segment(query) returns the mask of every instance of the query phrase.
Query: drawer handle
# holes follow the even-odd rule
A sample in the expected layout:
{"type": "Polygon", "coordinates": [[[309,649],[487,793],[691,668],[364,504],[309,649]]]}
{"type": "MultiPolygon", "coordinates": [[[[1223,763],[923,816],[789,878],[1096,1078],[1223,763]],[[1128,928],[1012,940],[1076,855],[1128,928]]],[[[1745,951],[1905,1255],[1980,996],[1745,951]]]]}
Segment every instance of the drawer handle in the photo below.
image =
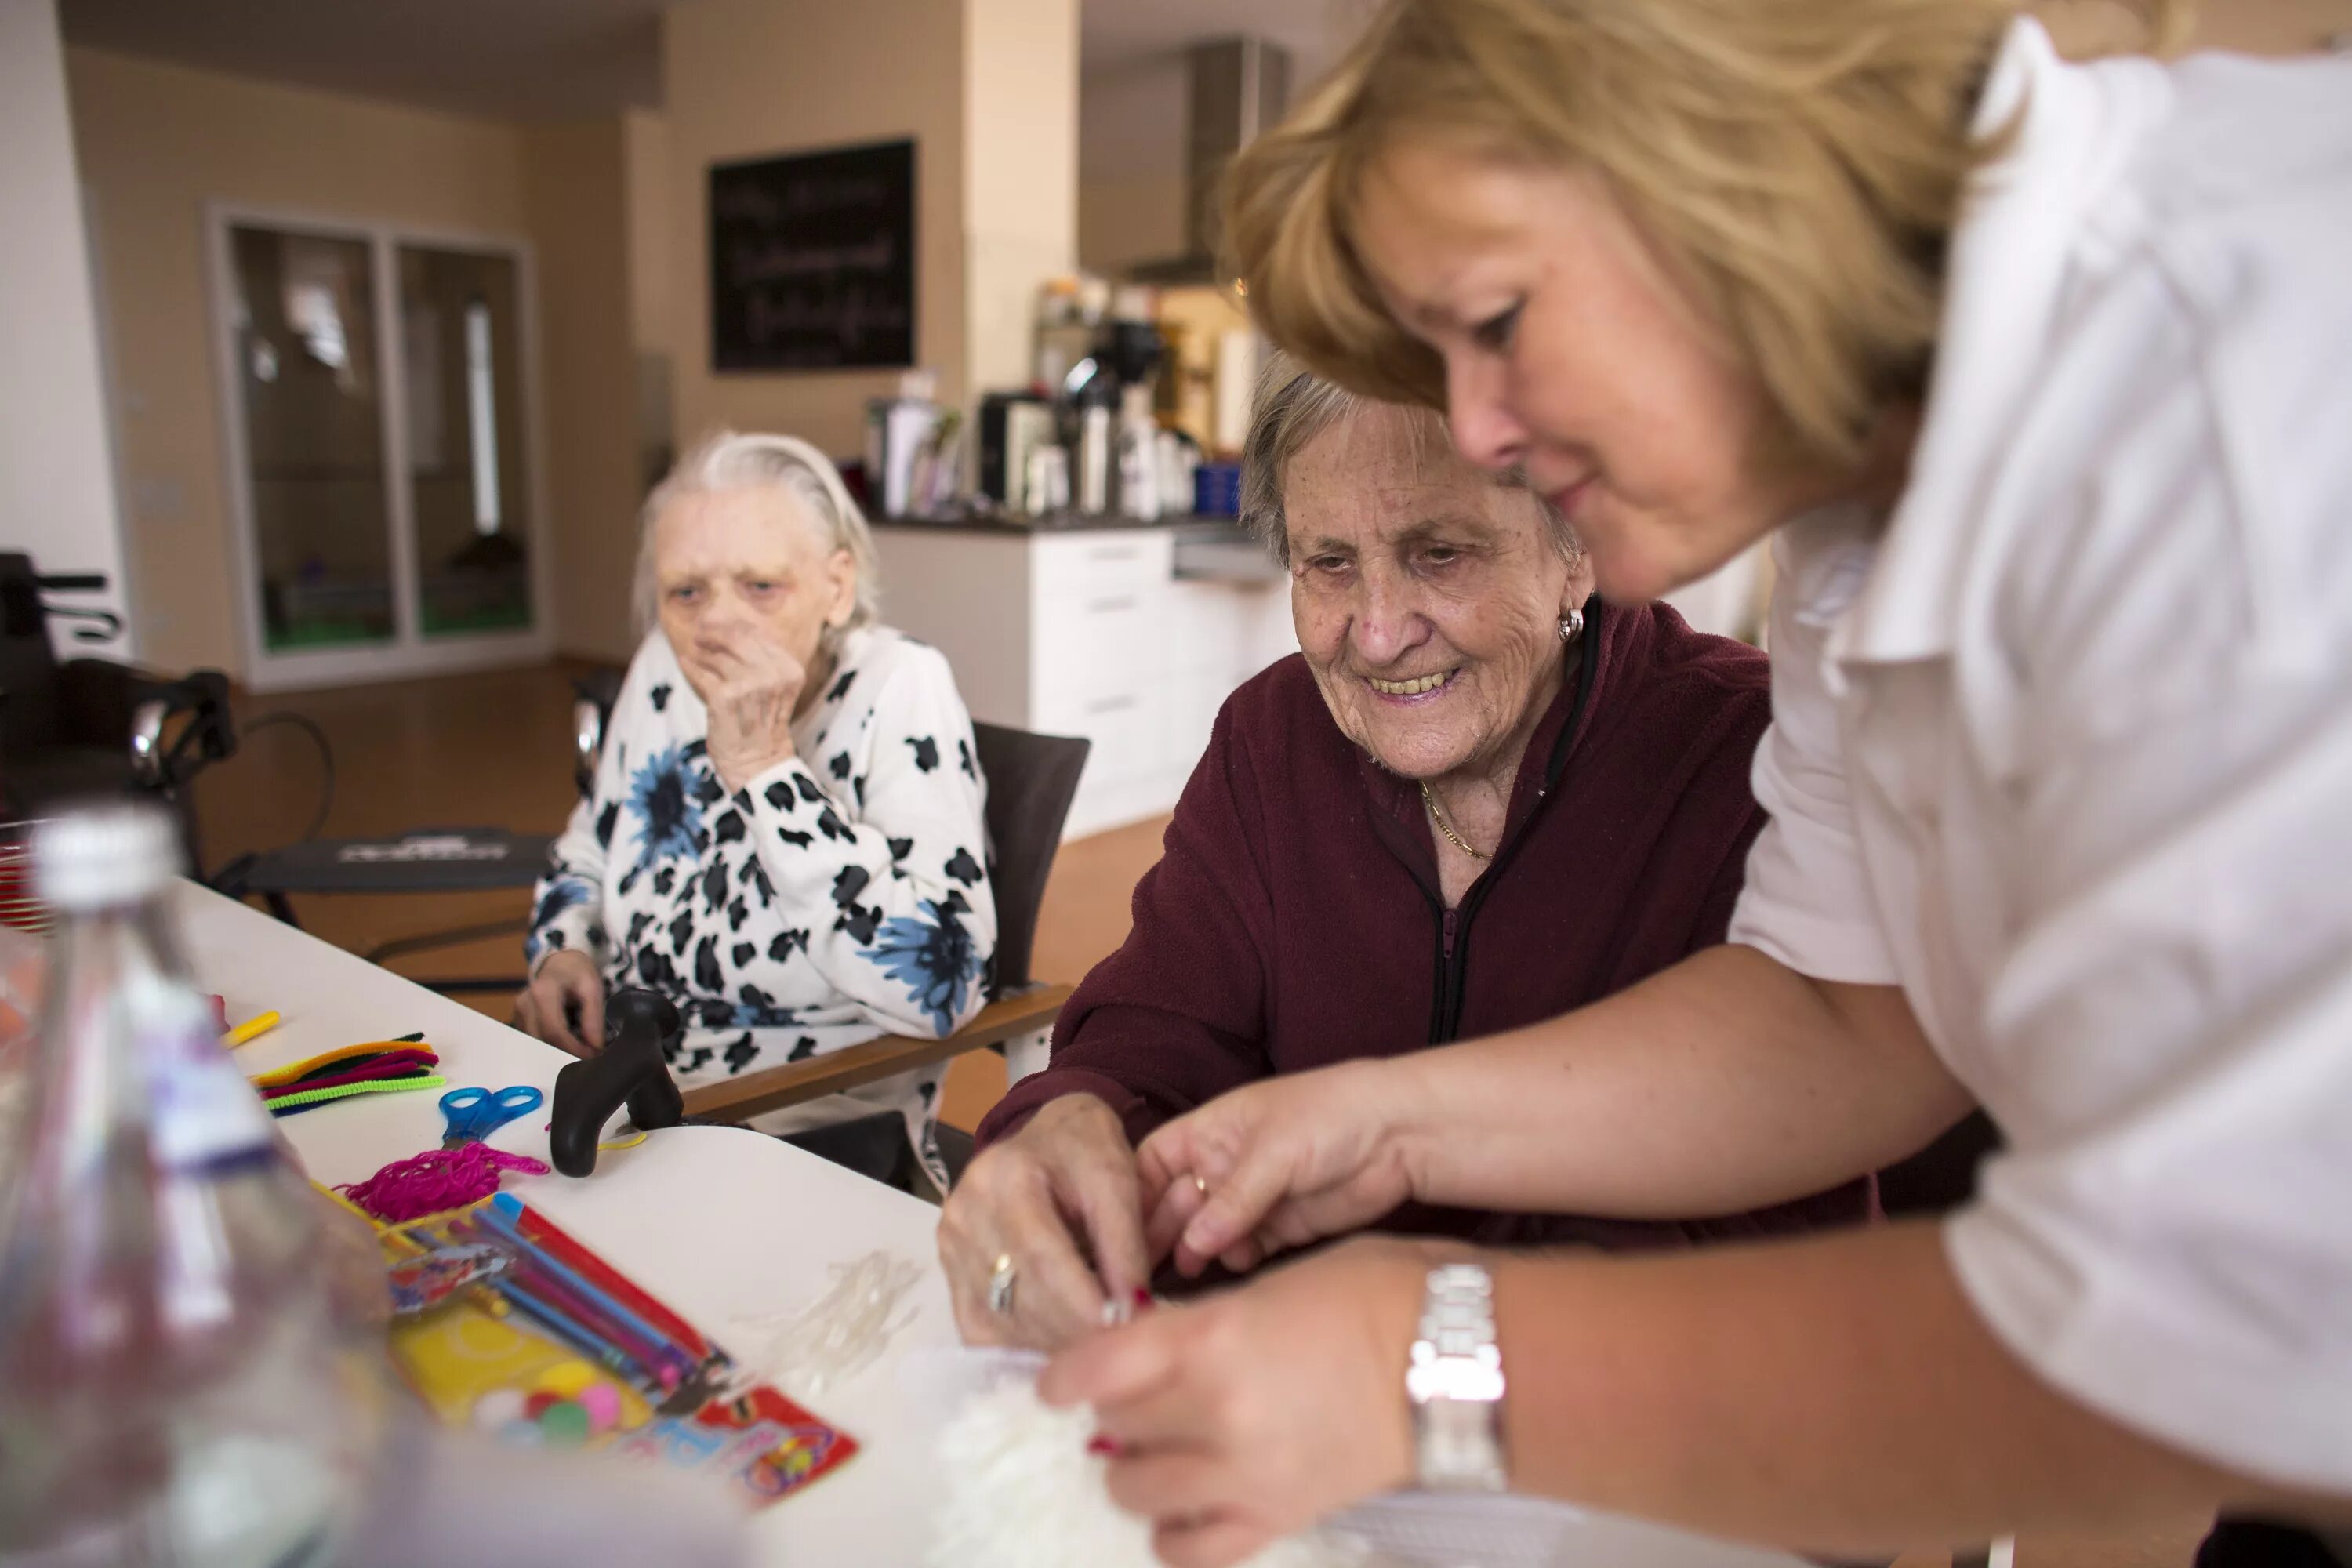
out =
{"type": "Polygon", "coordinates": [[[1140,552],[1139,546],[1096,547],[1088,552],[1088,559],[1097,561],[1126,561],[1139,558],[1140,552]]]}
{"type": "Polygon", "coordinates": [[[1090,601],[1086,607],[1090,614],[1105,614],[1118,613],[1134,609],[1138,602],[1133,595],[1125,595],[1090,601]]]}
{"type": "Polygon", "coordinates": [[[1087,705],[1087,711],[1091,714],[1100,714],[1124,710],[1137,707],[1138,700],[1131,694],[1095,700],[1087,705]]]}

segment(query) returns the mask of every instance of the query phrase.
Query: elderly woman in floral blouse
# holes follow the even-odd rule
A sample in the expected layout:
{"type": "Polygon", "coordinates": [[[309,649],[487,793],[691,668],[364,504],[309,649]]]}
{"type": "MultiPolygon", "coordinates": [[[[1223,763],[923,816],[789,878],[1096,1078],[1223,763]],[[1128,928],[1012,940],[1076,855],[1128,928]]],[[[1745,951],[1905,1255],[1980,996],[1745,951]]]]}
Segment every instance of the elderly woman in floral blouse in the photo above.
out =
{"type": "MultiPolygon", "coordinates": [[[[821,1054],[886,1034],[949,1035],[979,1010],[996,929],[982,818],[985,787],[974,757],[970,718],[943,656],[877,622],[875,552],[864,521],[828,459],[792,437],[721,433],[688,455],[646,503],[635,603],[646,635],[614,706],[594,786],[555,846],[528,940],[531,979],[516,1002],[518,1026],[577,1055],[600,1047],[606,988],[642,985],[675,1000],[688,1026],[671,1071],[687,1087],[821,1054]]],[[[788,1133],[896,1109],[926,1170],[944,1186],[931,1133],[940,1069],[934,1067],[758,1119],[755,1127],[788,1133]]]]}

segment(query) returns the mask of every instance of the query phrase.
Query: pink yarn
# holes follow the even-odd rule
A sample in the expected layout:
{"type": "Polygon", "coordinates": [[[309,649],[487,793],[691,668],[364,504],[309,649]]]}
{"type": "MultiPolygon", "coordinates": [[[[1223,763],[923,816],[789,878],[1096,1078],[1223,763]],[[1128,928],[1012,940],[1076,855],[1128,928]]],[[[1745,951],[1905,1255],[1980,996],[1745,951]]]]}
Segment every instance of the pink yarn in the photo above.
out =
{"type": "Polygon", "coordinates": [[[389,1222],[404,1222],[469,1205],[496,1193],[506,1170],[544,1175],[551,1166],[536,1159],[492,1149],[478,1142],[469,1142],[451,1150],[434,1150],[388,1163],[364,1182],[339,1186],[337,1190],[374,1218],[389,1222]]]}

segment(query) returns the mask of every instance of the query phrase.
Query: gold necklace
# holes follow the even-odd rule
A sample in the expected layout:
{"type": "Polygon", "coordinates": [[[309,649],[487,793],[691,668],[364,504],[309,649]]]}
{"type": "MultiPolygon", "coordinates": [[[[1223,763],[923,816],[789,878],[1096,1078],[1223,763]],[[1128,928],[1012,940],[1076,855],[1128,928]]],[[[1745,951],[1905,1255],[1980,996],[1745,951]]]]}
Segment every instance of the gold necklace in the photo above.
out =
{"type": "Polygon", "coordinates": [[[1476,849],[1457,834],[1446,818],[1425,781],[1421,781],[1420,789],[1426,807],[1434,824],[1448,841],[1464,853],[1479,861],[1486,861],[1491,858],[1489,854],[1476,849]]]}

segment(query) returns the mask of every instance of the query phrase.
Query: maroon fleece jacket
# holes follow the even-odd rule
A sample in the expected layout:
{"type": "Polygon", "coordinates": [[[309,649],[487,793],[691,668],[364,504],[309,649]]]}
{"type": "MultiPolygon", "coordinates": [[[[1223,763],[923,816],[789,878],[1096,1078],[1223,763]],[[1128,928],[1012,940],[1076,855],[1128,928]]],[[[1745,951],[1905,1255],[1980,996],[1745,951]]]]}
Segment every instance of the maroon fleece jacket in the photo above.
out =
{"type": "MultiPolygon", "coordinates": [[[[1749,795],[1750,756],[1769,716],[1768,660],[1749,646],[1693,632],[1670,606],[1608,607],[1590,604],[1583,658],[1535,732],[1520,768],[1496,858],[1451,912],[1443,908],[1430,824],[1417,785],[1384,771],[1339,731],[1300,656],[1279,660],[1229,698],[1172,816],[1162,859],[1138,882],[1128,941],[1087,975],[1059,1017],[1049,1068],[1014,1086],[978,1129],[983,1148],[1061,1094],[1093,1092],[1119,1113],[1131,1138],[1251,1080],[1360,1058],[1394,1056],[1526,1026],[1607,996],[1723,938],[1762,813],[1749,795]]],[[[1865,1215],[1868,1184],[1862,1183],[1759,1214],[1672,1224],[1412,1208],[1388,1216],[1377,1229],[1461,1235],[1486,1243],[1656,1246],[1852,1221],[1865,1215]]]]}

